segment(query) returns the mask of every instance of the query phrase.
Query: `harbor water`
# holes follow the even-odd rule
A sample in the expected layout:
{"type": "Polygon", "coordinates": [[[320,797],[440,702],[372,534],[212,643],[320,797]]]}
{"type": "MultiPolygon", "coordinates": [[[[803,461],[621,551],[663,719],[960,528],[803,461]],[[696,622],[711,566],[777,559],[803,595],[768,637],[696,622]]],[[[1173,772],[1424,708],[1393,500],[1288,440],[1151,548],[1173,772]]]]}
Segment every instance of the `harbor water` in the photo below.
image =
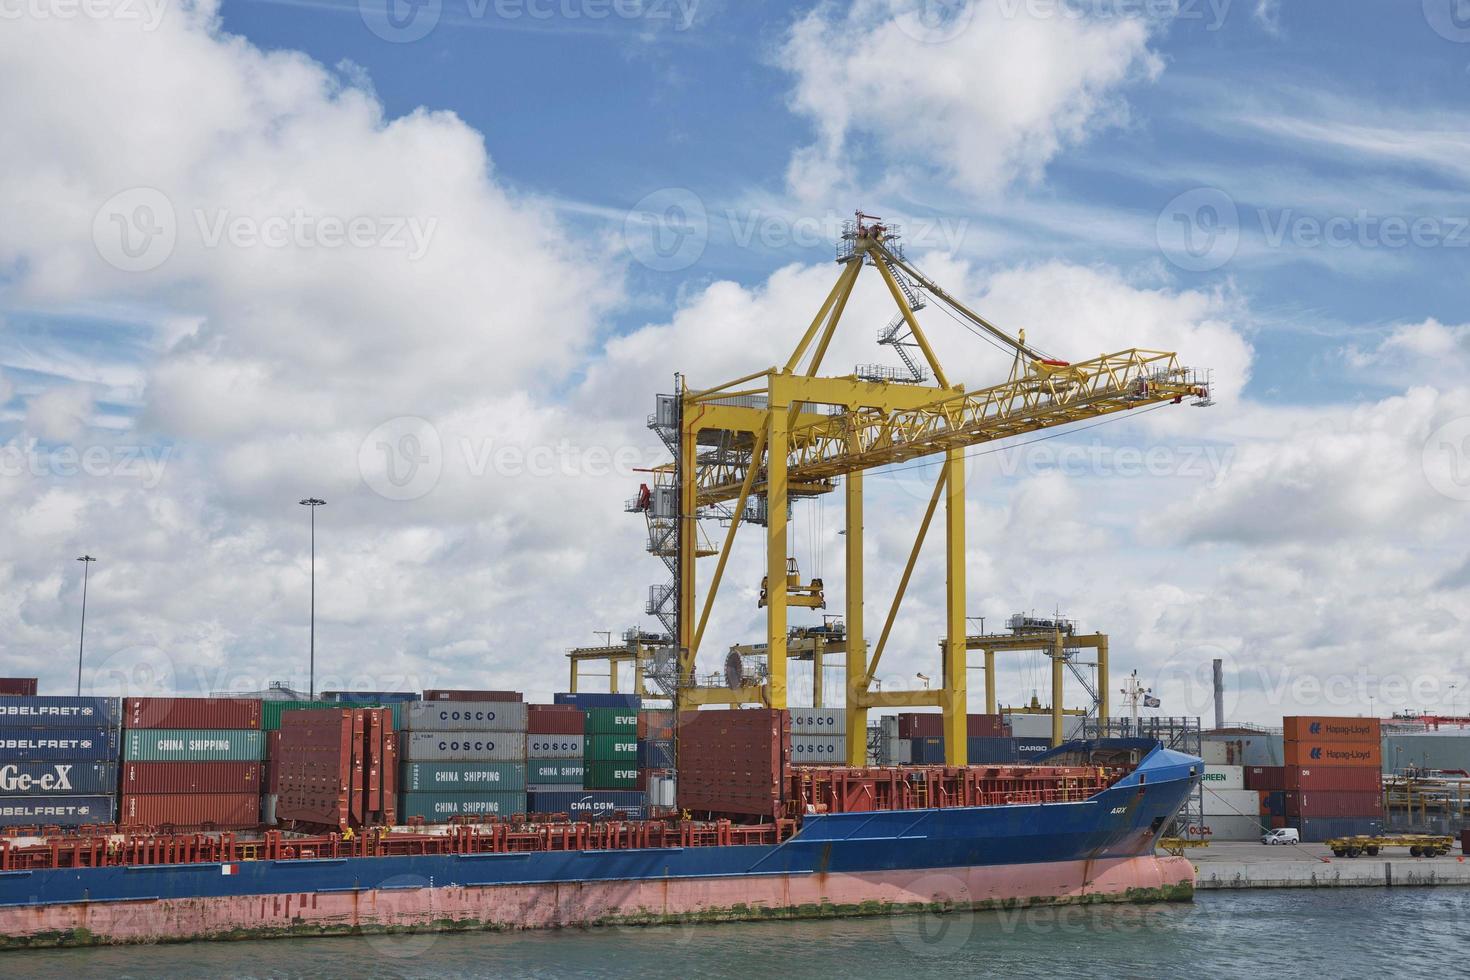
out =
{"type": "Polygon", "coordinates": [[[849,976],[958,977],[986,974],[1079,977],[1194,975],[1220,980],[1271,977],[1370,977],[1441,974],[1459,959],[1470,918],[1470,888],[1351,888],[1202,894],[1192,903],[1143,906],[1098,906],[836,920],[500,933],[435,934],[18,952],[0,955],[6,977],[195,977],[199,978],[390,977],[656,977],[849,976]]]}

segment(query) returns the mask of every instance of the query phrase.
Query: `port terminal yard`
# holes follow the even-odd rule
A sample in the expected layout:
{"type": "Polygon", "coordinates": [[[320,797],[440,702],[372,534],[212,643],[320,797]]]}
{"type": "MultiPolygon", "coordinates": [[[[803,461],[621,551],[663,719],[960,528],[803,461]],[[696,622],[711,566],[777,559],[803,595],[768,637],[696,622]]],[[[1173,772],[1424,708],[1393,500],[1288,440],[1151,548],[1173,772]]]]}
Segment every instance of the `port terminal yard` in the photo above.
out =
{"type": "Polygon", "coordinates": [[[1381,850],[1378,856],[1337,857],[1327,843],[1305,843],[1288,846],[1271,846],[1245,842],[1212,842],[1208,847],[1191,849],[1187,856],[1196,869],[1198,891],[1267,888],[1386,887],[1470,885],[1470,863],[1457,847],[1447,855],[1431,857],[1414,857],[1402,849],[1381,850]]]}

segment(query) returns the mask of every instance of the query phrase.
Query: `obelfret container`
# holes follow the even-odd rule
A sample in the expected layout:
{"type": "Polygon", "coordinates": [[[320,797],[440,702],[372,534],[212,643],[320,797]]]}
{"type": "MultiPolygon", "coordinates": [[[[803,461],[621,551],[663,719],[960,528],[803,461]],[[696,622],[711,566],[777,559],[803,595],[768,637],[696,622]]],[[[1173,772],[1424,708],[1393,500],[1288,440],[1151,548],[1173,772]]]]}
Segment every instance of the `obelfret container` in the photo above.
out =
{"type": "Polygon", "coordinates": [[[791,708],[793,738],[803,735],[843,735],[846,730],[846,710],[839,708],[791,708]]]}
{"type": "Polygon", "coordinates": [[[409,732],[524,732],[526,728],[526,705],[513,701],[416,701],[403,706],[403,725],[409,732]]]}
{"type": "Polygon", "coordinates": [[[190,762],[259,761],[263,758],[264,735],[258,730],[162,729],[136,729],[123,732],[123,761],[167,761],[190,762]]]}
{"type": "Polygon", "coordinates": [[[493,761],[518,762],[525,760],[526,734],[517,732],[482,732],[447,731],[439,732],[414,731],[402,734],[399,745],[403,760],[412,762],[467,761],[493,761]]]}
{"type": "MultiPolygon", "coordinates": [[[[797,734],[793,732],[791,740],[791,763],[796,764],[844,765],[846,749],[846,735],[821,734],[797,734]]],[[[793,724],[797,712],[793,709],[793,724]]]]}
{"type": "Polygon", "coordinates": [[[534,733],[527,736],[527,759],[538,760],[583,759],[586,750],[585,736],[564,734],[538,734],[534,733]]]}
{"type": "Polygon", "coordinates": [[[622,816],[631,819],[640,819],[646,814],[646,795],[638,792],[610,792],[569,791],[565,792],[538,792],[530,795],[528,805],[531,812],[542,814],[566,814],[574,820],[607,819],[622,816]]]}
{"type": "Polygon", "coordinates": [[[126,762],[121,765],[121,790],[123,794],[246,793],[261,793],[263,783],[262,764],[255,762],[126,762]]]}
{"type": "Polygon", "coordinates": [[[41,762],[5,762],[0,762],[0,796],[58,796],[69,795],[88,796],[101,795],[110,796],[116,793],[118,785],[116,764],[112,763],[78,763],[47,761],[41,762]]]}
{"type": "Polygon", "coordinates": [[[584,733],[589,736],[612,735],[625,735],[636,740],[638,715],[636,710],[613,708],[591,708],[585,712],[584,733]]]}
{"type": "Polygon", "coordinates": [[[86,762],[111,762],[116,760],[118,755],[117,729],[68,729],[56,728],[36,729],[0,728],[0,758],[8,762],[37,761],[86,762]]]}
{"type": "Polygon", "coordinates": [[[505,816],[527,813],[527,798],[525,792],[495,792],[470,794],[425,792],[407,792],[402,795],[399,813],[400,819],[421,818],[430,823],[447,821],[451,818],[461,816],[505,816]]]}
{"type": "Polygon", "coordinates": [[[0,799],[0,827],[16,827],[53,825],[63,827],[77,827],[87,825],[112,824],[115,820],[116,797],[97,795],[93,796],[74,796],[12,797],[0,799]]]}
{"type": "Polygon", "coordinates": [[[626,762],[635,763],[637,758],[637,744],[635,736],[631,732],[626,734],[595,735],[587,736],[585,740],[584,760],[600,762],[626,762]]]}
{"type": "Polygon", "coordinates": [[[261,819],[261,797],[259,792],[231,794],[156,794],[123,795],[119,811],[118,824],[124,827],[166,827],[204,829],[243,829],[257,826],[261,819]]]}
{"type": "Polygon", "coordinates": [[[402,764],[399,791],[405,793],[506,793],[523,792],[526,784],[527,766],[521,763],[474,762],[464,763],[433,763],[411,762],[402,764]]]}
{"type": "Polygon", "coordinates": [[[259,699],[230,698],[149,697],[124,699],[122,725],[126,729],[233,729],[238,730],[261,729],[262,703],[259,699]]]}
{"type": "Polygon", "coordinates": [[[119,702],[117,698],[95,697],[8,696],[0,699],[0,729],[25,728],[70,729],[90,729],[115,728],[118,722],[119,702]]]}
{"type": "Polygon", "coordinates": [[[585,777],[585,765],[581,760],[527,760],[527,782],[529,786],[566,785],[582,787],[585,777]]]}
{"type": "Polygon", "coordinates": [[[1201,777],[1202,785],[1208,790],[1245,790],[1245,775],[1244,768],[1240,766],[1223,766],[1206,764],[1201,777]]]}

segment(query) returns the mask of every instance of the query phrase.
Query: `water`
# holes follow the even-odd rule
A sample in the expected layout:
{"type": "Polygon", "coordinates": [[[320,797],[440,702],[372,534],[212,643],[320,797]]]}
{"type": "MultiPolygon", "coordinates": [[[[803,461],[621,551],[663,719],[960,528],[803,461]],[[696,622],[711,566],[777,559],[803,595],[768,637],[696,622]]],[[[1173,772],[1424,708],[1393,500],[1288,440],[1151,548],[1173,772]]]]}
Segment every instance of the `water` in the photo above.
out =
{"type": "Polygon", "coordinates": [[[827,976],[956,977],[982,974],[1084,977],[1189,975],[1208,978],[1369,977],[1458,973],[1470,903],[1470,888],[1390,889],[1368,888],[1202,893],[1193,904],[1091,907],[819,921],[392,937],[364,937],[0,953],[6,977],[263,977],[609,977],[810,978],[827,976]]]}

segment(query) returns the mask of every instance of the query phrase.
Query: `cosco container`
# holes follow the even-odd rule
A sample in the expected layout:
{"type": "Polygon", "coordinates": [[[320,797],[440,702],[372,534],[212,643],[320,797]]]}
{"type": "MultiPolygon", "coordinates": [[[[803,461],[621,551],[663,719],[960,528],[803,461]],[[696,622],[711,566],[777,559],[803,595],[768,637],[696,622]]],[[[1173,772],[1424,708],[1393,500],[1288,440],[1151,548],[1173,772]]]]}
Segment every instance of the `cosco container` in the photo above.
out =
{"type": "Polygon", "coordinates": [[[590,789],[603,789],[607,790],[630,789],[637,785],[638,773],[635,762],[617,762],[593,761],[586,764],[586,772],[583,784],[590,789]]]}
{"type": "Polygon", "coordinates": [[[845,763],[846,745],[846,735],[820,734],[797,734],[793,732],[791,743],[791,760],[793,764],[810,764],[841,765],[845,763]]]}
{"type": "Polygon", "coordinates": [[[40,825],[52,825],[70,827],[114,823],[116,797],[100,796],[64,796],[0,798],[0,826],[9,827],[40,825]]]}
{"type": "Polygon", "coordinates": [[[527,759],[581,759],[585,753],[585,739],[584,735],[556,734],[533,734],[527,735],[527,759]]]}
{"type": "Polygon", "coordinates": [[[422,701],[404,704],[404,728],[409,731],[454,731],[525,732],[527,724],[527,708],[523,703],[500,702],[422,701]]]}
{"type": "Polygon", "coordinates": [[[117,790],[117,769],[114,763],[76,763],[47,761],[43,762],[0,763],[0,796],[114,795],[117,790]]]}
{"type": "Polygon", "coordinates": [[[125,794],[241,793],[260,793],[263,785],[262,764],[257,762],[125,762],[121,768],[121,792],[125,794]]]}
{"type": "Polygon", "coordinates": [[[116,729],[46,729],[34,730],[5,728],[0,730],[0,758],[10,762],[34,761],[95,762],[113,762],[119,754],[116,729]]]}
{"type": "Polygon", "coordinates": [[[138,729],[125,731],[123,741],[123,761],[172,761],[183,762],[260,761],[263,757],[264,735],[259,730],[166,729],[138,729]]]}
{"type": "Polygon", "coordinates": [[[474,793],[497,792],[522,792],[526,783],[526,765],[521,763],[474,762],[470,763],[436,763],[410,762],[402,765],[402,774],[399,784],[400,792],[474,793]]]}
{"type": "Polygon", "coordinates": [[[637,746],[636,737],[630,732],[626,734],[588,736],[585,740],[584,758],[589,761],[623,761],[635,763],[637,758],[637,746]]]}
{"type": "Polygon", "coordinates": [[[793,737],[801,735],[840,735],[846,732],[846,709],[836,708],[791,708],[791,712],[793,737]]]}
{"type": "Polygon", "coordinates": [[[570,705],[585,709],[596,708],[614,708],[629,709],[636,712],[641,706],[641,698],[636,695],[605,693],[556,693],[553,702],[560,705],[570,705]]]}
{"type": "Polygon", "coordinates": [[[531,812],[543,814],[566,814],[573,819],[605,819],[621,816],[631,819],[641,819],[646,813],[646,795],[638,792],[585,792],[569,791],[565,792],[538,792],[530,795],[528,806],[531,812]]]}
{"type": "Polygon", "coordinates": [[[590,708],[585,712],[584,733],[590,736],[605,735],[628,735],[631,739],[636,738],[638,719],[637,711],[632,709],[608,708],[590,708]]]}
{"type": "Polygon", "coordinates": [[[231,794],[151,794],[123,795],[119,809],[118,824],[124,827],[163,827],[211,829],[238,829],[255,827],[261,822],[261,795],[256,792],[231,794]]]}
{"type": "Polygon", "coordinates": [[[402,758],[407,761],[519,761],[525,760],[526,738],[525,733],[494,732],[479,733],[458,731],[434,732],[414,731],[403,734],[400,738],[399,747],[402,758]]]}
{"type": "Polygon", "coordinates": [[[55,728],[76,729],[115,728],[118,722],[118,699],[101,697],[53,697],[47,696],[13,697],[0,697],[0,729],[21,728],[55,728]]]}
{"type": "Polygon", "coordinates": [[[398,818],[404,820],[417,817],[429,822],[444,822],[455,816],[480,815],[506,816],[527,811],[527,798],[525,792],[497,792],[470,794],[454,793],[408,792],[402,795],[398,818]]]}
{"type": "Polygon", "coordinates": [[[226,698],[150,697],[124,699],[122,724],[125,729],[229,729],[244,730],[261,728],[262,702],[258,699],[226,698]]]}
{"type": "Polygon", "coordinates": [[[561,784],[582,786],[585,778],[585,767],[581,761],[548,761],[528,760],[527,765],[527,783],[531,785],[561,784]]]}

